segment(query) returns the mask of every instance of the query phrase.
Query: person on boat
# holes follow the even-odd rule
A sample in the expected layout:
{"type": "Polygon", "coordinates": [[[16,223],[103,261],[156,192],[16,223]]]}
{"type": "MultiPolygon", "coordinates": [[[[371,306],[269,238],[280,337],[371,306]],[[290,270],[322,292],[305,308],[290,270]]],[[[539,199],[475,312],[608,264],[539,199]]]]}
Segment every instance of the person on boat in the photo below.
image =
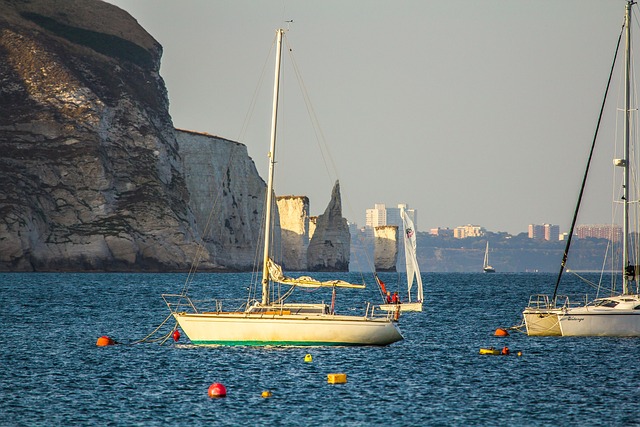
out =
{"type": "Polygon", "coordinates": [[[395,304],[400,304],[400,300],[397,292],[394,292],[392,298],[392,303],[395,304]]]}
{"type": "Polygon", "coordinates": [[[386,302],[387,304],[391,304],[392,302],[392,297],[390,291],[387,291],[386,294],[386,302]]]}

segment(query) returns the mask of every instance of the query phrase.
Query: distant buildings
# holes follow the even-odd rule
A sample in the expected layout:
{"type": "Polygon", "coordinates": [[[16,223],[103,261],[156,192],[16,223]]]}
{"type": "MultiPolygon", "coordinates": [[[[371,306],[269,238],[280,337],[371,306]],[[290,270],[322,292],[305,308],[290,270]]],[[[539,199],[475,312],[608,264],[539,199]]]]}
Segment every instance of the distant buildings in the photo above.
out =
{"type": "Polygon", "coordinates": [[[468,225],[458,227],[454,228],[453,233],[454,238],[460,239],[464,238],[473,237],[481,237],[486,234],[486,230],[481,226],[468,224],[468,225]]]}
{"type": "Polygon", "coordinates": [[[533,224],[528,225],[528,237],[531,239],[537,240],[556,241],[560,240],[559,225],[546,224],[540,225],[533,224]]]}
{"type": "Polygon", "coordinates": [[[434,236],[445,237],[453,237],[453,233],[454,234],[453,230],[449,228],[445,228],[437,227],[438,228],[434,228],[430,229],[429,234],[434,236]]]}
{"type": "Polygon", "coordinates": [[[401,209],[404,209],[408,216],[413,221],[415,232],[419,230],[417,218],[417,211],[414,209],[409,209],[407,204],[398,204],[396,208],[388,208],[383,204],[375,204],[373,209],[366,209],[366,215],[365,226],[368,227],[373,228],[381,226],[397,226],[402,228],[402,221],[400,215],[401,209]]]}
{"type": "Polygon", "coordinates": [[[606,224],[594,224],[590,225],[579,225],[575,227],[575,236],[579,238],[589,238],[587,237],[607,239],[616,242],[617,242],[622,240],[623,232],[622,227],[618,225],[606,224]]]}

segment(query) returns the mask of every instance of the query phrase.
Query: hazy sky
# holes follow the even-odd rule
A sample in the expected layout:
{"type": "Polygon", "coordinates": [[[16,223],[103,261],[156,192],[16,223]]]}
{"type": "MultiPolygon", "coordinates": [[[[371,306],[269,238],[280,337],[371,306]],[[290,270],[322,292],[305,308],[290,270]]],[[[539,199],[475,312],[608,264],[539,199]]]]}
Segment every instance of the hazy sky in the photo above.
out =
{"type": "MultiPolygon", "coordinates": [[[[380,202],[392,207],[402,202],[418,210],[418,229],[476,224],[493,231],[524,232],[529,224],[556,223],[564,233],[569,227],[624,13],[625,0],[486,0],[464,1],[438,0],[395,1],[359,0],[285,1],[207,0],[108,0],[129,12],[164,48],[161,71],[169,93],[171,117],[178,128],[209,133],[245,143],[262,177],[266,179],[273,72],[272,44],[276,27],[291,27],[286,36],[320,127],[315,134],[289,59],[285,54],[283,97],[276,175],[276,194],[309,195],[312,216],[324,212],[335,179],[340,178],[345,217],[364,226],[365,210],[380,202]],[[330,149],[329,174],[315,136],[318,131],[330,149]],[[257,89],[256,105],[250,120],[245,123],[257,89]],[[332,160],[339,175],[333,174],[332,160]]],[[[578,223],[610,223],[615,110],[621,85],[615,80],[600,141],[602,145],[589,189],[599,197],[587,199],[578,223]]]]}

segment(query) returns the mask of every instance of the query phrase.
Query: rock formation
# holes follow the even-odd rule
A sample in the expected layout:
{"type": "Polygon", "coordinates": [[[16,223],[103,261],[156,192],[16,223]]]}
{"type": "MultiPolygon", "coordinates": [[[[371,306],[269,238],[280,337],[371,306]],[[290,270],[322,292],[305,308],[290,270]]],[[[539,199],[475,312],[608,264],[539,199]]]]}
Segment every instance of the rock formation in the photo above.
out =
{"type": "MultiPolygon", "coordinates": [[[[129,14],[110,4],[92,0],[45,0],[17,1],[1,0],[0,5],[0,154],[0,179],[3,184],[0,194],[0,270],[26,271],[39,270],[176,270],[188,268],[199,247],[193,214],[188,204],[189,195],[185,183],[172,121],[168,113],[168,96],[159,71],[161,47],[129,14]]],[[[221,267],[210,262],[208,268],[221,267]]],[[[206,262],[208,254],[206,250],[202,254],[206,262]]]]}
{"type": "Polygon", "coordinates": [[[339,182],[336,181],[332,193],[331,199],[324,213],[317,218],[315,230],[309,244],[307,252],[307,266],[309,271],[349,271],[350,247],[350,233],[346,219],[342,217],[340,189],[339,182]]]}
{"type": "MultiPolygon", "coordinates": [[[[190,194],[189,204],[196,218],[197,229],[203,239],[212,259],[215,263],[236,270],[251,270],[256,259],[256,248],[262,250],[263,232],[261,225],[264,215],[264,205],[266,185],[259,175],[245,145],[207,134],[188,131],[177,130],[177,140],[185,174],[186,185],[190,194]]],[[[278,210],[274,214],[276,227],[272,235],[275,247],[280,247],[280,232],[278,228],[278,210]]]]}
{"type": "Polygon", "coordinates": [[[396,271],[396,266],[398,255],[398,226],[379,226],[374,228],[374,264],[376,271],[396,271]]]}
{"type": "Polygon", "coordinates": [[[309,199],[305,196],[278,196],[277,201],[281,230],[282,248],[282,264],[286,271],[303,271],[307,270],[307,250],[309,243],[309,199]]]}

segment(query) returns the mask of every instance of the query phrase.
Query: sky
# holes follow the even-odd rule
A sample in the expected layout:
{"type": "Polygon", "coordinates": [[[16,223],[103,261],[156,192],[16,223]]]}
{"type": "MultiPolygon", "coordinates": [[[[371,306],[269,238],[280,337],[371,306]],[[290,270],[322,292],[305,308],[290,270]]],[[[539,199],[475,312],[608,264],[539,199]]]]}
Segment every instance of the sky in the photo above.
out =
{"type": "MultiPolygon", "coordinates": [[[[131,14],[163,47],[161,73],[169,93],[170,111],[175,127],[212,134],[244,143],[263,180],[267,175],[273,79],[273,44],[276,28],[287,28],[279,124],[275,189],[277,195],[308,195],[311,215],[320,215],[327,206],[334,181],[340,179],[344,217],[361,226],[365,223],[365,210],[380,202],[392,207],[404,202],[418,211],[418,230],[475,224],[494,232],[525,233],[529,224],[556,224],[566,233],[571,221],[624,14],[625,0],[393,0],[295,0],[108,0],[131,14]],[[300,85],[292,63],[302,77],[300,85]]],[[[616,128],[616,108],[621,90],[618,78],[613,82],[587,192],[578,223],[612,223],[612,160],[619,132],[616,128]]]]}

